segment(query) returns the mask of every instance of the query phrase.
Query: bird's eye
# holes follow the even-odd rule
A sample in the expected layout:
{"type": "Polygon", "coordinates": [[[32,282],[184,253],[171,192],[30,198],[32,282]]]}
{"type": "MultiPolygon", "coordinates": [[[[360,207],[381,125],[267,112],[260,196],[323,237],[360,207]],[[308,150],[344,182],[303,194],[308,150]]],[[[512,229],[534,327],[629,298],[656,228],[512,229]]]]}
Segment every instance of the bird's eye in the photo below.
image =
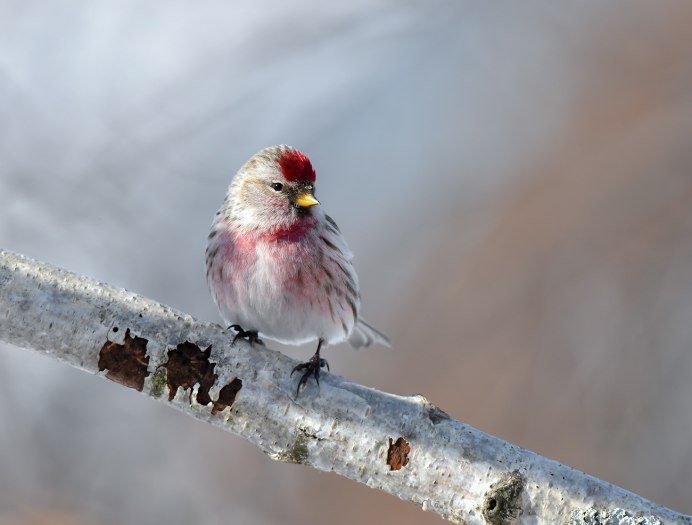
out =
{"type": "Polygon", "coordinates": [[[279,182],[273,182],[271,185],[271,186],[274,190],[278,192],[282,191],[283,187],[283,184],[279,182]]]}

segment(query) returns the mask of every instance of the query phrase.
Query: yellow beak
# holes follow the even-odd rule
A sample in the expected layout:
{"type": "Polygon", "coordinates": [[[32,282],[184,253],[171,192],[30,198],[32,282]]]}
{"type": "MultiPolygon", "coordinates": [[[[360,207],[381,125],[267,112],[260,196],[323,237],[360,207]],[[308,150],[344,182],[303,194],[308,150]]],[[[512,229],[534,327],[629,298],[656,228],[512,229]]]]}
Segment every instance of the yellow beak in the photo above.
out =
{"type": "Polygon", "coordinates": [[[308,208],[312,206],[320,204],[318,200],[310,193],[303,193],[296,198],[294,202],[298,206],[302,208],[308,208]]]}

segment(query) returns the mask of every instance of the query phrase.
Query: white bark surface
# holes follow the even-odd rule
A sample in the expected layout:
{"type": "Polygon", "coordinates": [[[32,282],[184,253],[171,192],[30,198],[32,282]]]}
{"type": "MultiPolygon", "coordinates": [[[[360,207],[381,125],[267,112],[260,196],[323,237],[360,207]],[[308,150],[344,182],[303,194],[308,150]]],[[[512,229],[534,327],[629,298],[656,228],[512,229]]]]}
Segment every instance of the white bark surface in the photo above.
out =
{"type": "Polygon", "coordinates": [[[244,437],[276,460],[294,462],[336,473],[411,501],[456,523],[692,524],[692,518],[653,503],[613,485],[527,451],[454,420],[421,396],[401,397],[356,384],[340,376],[323,373],[319,391],[312,380],[296,399],[296,376],[289,377],[295,361],[275,351],[241,342],[231,347],[232,335],[216,324],[205,323],[130,292],[36,262],[10,252],[0,251],[0,340],[47,354],[91,373],[101,374],[171,405],[192,416],[244,437]]]}

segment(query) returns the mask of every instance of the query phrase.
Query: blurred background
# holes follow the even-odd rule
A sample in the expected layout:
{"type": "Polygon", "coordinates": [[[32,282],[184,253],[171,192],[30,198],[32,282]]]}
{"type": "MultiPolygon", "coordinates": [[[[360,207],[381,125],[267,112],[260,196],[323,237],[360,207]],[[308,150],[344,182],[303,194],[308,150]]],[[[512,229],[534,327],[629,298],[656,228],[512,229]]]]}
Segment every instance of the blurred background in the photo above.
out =
{"type": "MultiPolygon", "coordinates": [[[[348,3],[251,1],[193,3],[182,1],[57,2],[0,0],[0,246],[137,292],[209,321],[220,321],[205,286],[203,257],[208,227],[235,170],[261,147],[286,142],[307,152],[318,172],[318,198],[339,224],[354,252],[363,290],[364,315],[393,338],[393,348],[357,353],[344,346],[327,349],[332,371],[400,395],[421,393],[459,420],[687,513],[692,511],[692,4],[686,1],[498,2],[352,0],[348,3]],[[391,367],[392,351],[405,366],[391,367]]],[[[17,348],[0,346],[0,524],[175,524],[442,523],[441,519],[410,504],[333,475],[271,461],[243,440],[195,421],[127,389],[17,348]]],[[[300,360],[312,354],[311,346],[285,350],[300,360]]]]}

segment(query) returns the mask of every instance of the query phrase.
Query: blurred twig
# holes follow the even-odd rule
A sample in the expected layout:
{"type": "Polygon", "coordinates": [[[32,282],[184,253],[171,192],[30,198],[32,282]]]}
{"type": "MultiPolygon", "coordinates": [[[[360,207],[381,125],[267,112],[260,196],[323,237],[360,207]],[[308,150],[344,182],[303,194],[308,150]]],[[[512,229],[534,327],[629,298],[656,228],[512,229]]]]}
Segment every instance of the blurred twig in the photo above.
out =
{"type": "Polygon", "coordinates": [[[91,373],[97,373],[163,401],[192,416],[247,438],[272,458],[331,471],[414,502],[456,523],[588,523],[692,524],[692,517],[682,515],[617,487],[483,433],[454,420],[421,396],[401,397],[367,388],[335,375],[324,374],[320,390],[312,383],[296,400],[294,383],[289,374],[296,362],[277,352],[242,342],[232,347],[230,335],[217,325],[206,324],[137,295],[0,250],[0,340],[45,353],[91,373]]]}

